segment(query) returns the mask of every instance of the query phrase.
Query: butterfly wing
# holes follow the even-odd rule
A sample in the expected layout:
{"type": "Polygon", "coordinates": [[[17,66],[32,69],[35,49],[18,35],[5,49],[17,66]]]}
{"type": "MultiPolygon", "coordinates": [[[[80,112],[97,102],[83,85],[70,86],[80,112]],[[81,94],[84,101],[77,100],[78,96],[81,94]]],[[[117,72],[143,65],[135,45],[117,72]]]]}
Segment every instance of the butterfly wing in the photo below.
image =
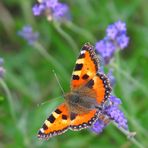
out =
{"type": "Polygon", "coordinates": [[[94,48],[93,46],[88,43],[86,43],[82,48],[79,56],[76,62],[76,64],[72,74],[71,87],[72,91],[74,89],[80,88],[79,87],[86,84],[89,80],[95,76],[98,70],[99,66],[99,61],[95,53],[94,48]]]}
{"type": "Polygon", "coordinates": [[[111,92],[111,89],[109,81],[106,75],[105,77],[105,74],[97,73],[93,78],[88,81],[88,82],[85,86],[89,88],[95,93],[96,97],[96,99],[98,103],[99,104],[103,103],[109,96],[111,92]]]}
{"type": "Polygon", "coordinates": [[[80,114],[76,114],[72,113],[70,116],[71,121],[70,125],[70,129],[76,131],[92,126],[94,122],[98,119],[98,111],[94,109],[94,110],[89,111],[88,113],[80,114]]]}
{"type": "Polygon", "coordinates": [[[71,87],[72,90],[77,89],[81,87],[85,86],[91,89],[91,93],[92,91],[94,93],[96,97],[95,97],[97,101],[99,104],[102,103],[108,98],[111,91],[111,88],[107,77],[103,74],[98,73],[99,69],[99,62],[98,57],[95,52],[93,46],[88,43],[86,43],[82,48],[82,49],[78,58],[76,62],[76,64],[74,70],[72,74],[71,87]]]}
{"type": "Polygon", "coordinates": [[[47,139],[57,135],[59,135],[67,131],[69,127],[70,123],[69,112],[67,105],[64,103],[60,105],[59,105],[56,110],[52,112],[52,113],[45,121],[43,125],[40,129],[38,133],[38,138],[45,139],[47,139]]]}

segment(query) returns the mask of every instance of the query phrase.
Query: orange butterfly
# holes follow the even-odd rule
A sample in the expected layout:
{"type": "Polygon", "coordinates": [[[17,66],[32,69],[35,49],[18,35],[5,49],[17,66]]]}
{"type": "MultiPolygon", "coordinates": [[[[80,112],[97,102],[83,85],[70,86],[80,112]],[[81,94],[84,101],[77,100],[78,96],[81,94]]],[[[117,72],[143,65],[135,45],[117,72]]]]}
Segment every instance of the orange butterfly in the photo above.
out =
{"type": "Polygon", "coordinates": [[[102,115],[101,114],[101,107],[102,109],[104,103],[108,98],[111,92],[111,88],[107,77],[103,74],[99,73],[99,62],[98,57],[95,52],[93,46],[88,43],[86,43],[82,48],[79,56],[76,62],[76,64],[72,74],[71,87],[71,91],[68,93],[64,95],[65,101],[65,102],[58,106],[55,111],[53,111],[51,115],[45,121],[43,125],[40,129],[38,133],[38,137],[43,139],[47,139],[57,135],[59,135],[63,133],[69,129],[75,131],[83,129],[89,127],[91,127],[93,124],[99,117],[103,119],[102,115]]]}

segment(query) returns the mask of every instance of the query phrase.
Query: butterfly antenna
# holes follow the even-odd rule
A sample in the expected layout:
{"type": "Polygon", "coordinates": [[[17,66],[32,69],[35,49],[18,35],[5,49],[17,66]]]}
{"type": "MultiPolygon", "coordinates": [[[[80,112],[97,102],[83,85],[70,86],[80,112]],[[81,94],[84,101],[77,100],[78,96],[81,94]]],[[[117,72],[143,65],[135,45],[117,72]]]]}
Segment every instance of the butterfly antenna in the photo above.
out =
{"type": "Polygon", "coordinates": [[[59,86],[61,90],[63,95],[65,94],[65,93],[61,84],[57,76],[57,75],[53,69],[52,71],[53,73],[59,86]]]}

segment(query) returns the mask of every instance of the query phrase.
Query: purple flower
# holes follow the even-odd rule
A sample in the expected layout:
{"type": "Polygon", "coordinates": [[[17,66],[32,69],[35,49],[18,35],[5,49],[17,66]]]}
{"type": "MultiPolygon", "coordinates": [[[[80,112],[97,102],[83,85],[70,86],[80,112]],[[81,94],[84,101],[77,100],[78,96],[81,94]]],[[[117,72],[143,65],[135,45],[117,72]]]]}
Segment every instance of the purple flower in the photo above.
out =
{"type": "Polygon", "coordinates": [[[126,32],[127,28],[126,30],[126,23],[121,21],[120,19],[119,21],[118,21],[114,24],[116,27],[118,31],[122,32],[126,32]]]}
{"type": "Polygon", "coordinates": [[[113,24],[112,24],[108,26],[106,30],[106,33],[109,38],[114,40],[116,37],[118,33],[118,31],[115,25],[113,24]]]}
{"type": "Polygon", "coordinates": [[[110,57],[113,53],[115,49],[115,47],[113,43],[112,42],[108,42],[108,40],[102,40],[96,43],[96,48],[99,53],[101,53],[102,57],[110,57]]]}
{"type": "Polygon", "coordinates": [[[39,36],[39,33],[37,32],[33,32],[32,27],[28,25],[27,25],[23,27],[21,31],[18,32],[18,35],[25,39],[25,41],[26,39],[31,46],[34,42],[36,42],[39,36]]]}
{"type": "Polygon", "coordinates": [[[107,115],[118,124],[119,127],[123,127],[124,129],[128,129],[127,120],[124,115],[124,113],[120,110],[118,106],[121,104],[121,100],[120,99],[115,97],[116,96],[110,96],[110,100],[112,103],[112,105],[111,105],[107,107],[106,106],[105,113],[107,115]]]}
{"type": "Polygon", "coordinates": [[[125,34],[121,34],[123,35],[118,36],[116,40],[117,40],[117,45],[118,45],[120,49],[125,49],[123,48],[127,47],[129,40],[129,36],[128,38],[125,34]]]}
{"type": "Polygon", "coordinates": [[[118,21],[113,24],[109,25],[106,30],[106,37],[105,37],[101,40],[97,42],[95,46],[97,51],[98,53],[99,51],[99,54],[103,57],[105,65],[106,64],[108,64],[110,60],[113,56],[115,52],[119,47],[119,49],[123,49],[128,46],[129,41],[129,37],[127,37],[126,32],[127,28],[126,30],[126,25],[125,23],[121,21],[118,21]]]}
{"type": "Polygon", "coordinates": [[[102,120],[98,119],[93,125],[93,128],[92,126],[91,131],[98,134],[102,132],[106,125],[105,124],[102,120]]]}
{"type": "Polygon", "coordinates": [[[58,4],[59,3],[58,0],[44,0],[45,4],[46,4],[47,8],[55,8],[58,4]]]}
{"type": "Polygon", "coordinates": [[[4,70],[3,65],[4,61],[3,58],[0,57],[0,78],[4,78],[3,77],[5,73],[5,68],[4,70]]]}
{"type": "Polygon", "coordinates": [[[105,39],[98,41],[100,42],[97,42],[95,46],[97,51],[101,56],[103,58],[104,64],[108,64],[116,49],[116,48],[113,42],[111,42],[106,38],[108,37],[104,38],[105,39]]]}
{"type": "Polygon", "coordinates": [[[59,3],[59,5],[58,3],[54,9],[53,17],[57,20],[61,20],[59,19],[66,17],[66,14],[68,17],[67,13],[69,10],[68,6],[65,4],[63,4],[59,3]]]}
{"type": "Polygon", "coordinates": [[[122,127],[126,129],[128,128],[127,124],[127,120],[124,116],[123,112],[116,106],[113,106],[109,108],[105,111],[108,113],[105,113],[109,115],[107,116],[110,116],[112,120],[113,120],[117,123],[119,127],[122,127]]]}
{"type": "Polygon", "coordinates": [[[48,19],[49,20],[54,20],[52,19],[60,21],[64,19],[68,19],[69,13],[69,9],[67,4],[61,3],[57,1],[59,0],[42,0],[38,3],[40,4],[35,4],[32,9],[34,15],[37,16],[41,15],[44,11],[46,15],[48,19]]]}
{"type": "Polygon", "coordinates": [[[39,4],[35,4],[32,9],[33,13],[35,16],[39,16],[45,8],[45,5],[43,4],[37,5],[39,4]]]}
{"type": "Polygon", "coordinates": [[[119,109],[119,105],[121,104],[121,100],[118,98],[114,96],[110,96],[109,100],[106,103],[103,109],[100,114],[101,114],[106,118],[102,119],[100,118],[96,121],[91,129],[93,132],[98,133],[102,132],[103,130],[108,124],[109,123],[112,121],[116,122],[118,125],[118,126],[123,128],[127,130],[128,129],[127,120],[125,117],[123,112],[119,109]],[[107,121],[109,122],[106,122],[107,121]]]}
{"type": "Polygon", "coordinates": [[[118,98],[114,96],[110,96],[109,100],[110,98],[110,100],[113,104],[113,105],[117,106],[121,104],[122,104],[121,100],[118,98]]]}

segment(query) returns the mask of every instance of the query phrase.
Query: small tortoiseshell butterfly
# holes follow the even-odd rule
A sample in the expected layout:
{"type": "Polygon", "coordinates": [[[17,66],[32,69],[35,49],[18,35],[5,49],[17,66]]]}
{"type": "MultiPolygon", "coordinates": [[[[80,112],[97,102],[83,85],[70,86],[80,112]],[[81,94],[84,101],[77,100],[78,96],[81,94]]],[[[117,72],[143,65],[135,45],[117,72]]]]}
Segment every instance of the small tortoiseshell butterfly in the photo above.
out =
{"type": "Polygon", "coordinates": [[[102,115],[101,114],[101,107],[103,107],[104,103],[109,97],[111,90],[111,88],[107,77],[99,72],[99,61],[98,57],[95,52],[93,46],[88,43],[86,43],[82,48],[79,56],[76,62],[76,64],[72,74],[71,87],[71,91],[68,93],[64,95],[65,101],[65,102],[58,106],[55,111],[53,111],[51,115],[45,121],[43,125],[40,129],[38,133],[38,137],[43,139],[47,139],[57,135],[59,135],[63,133],[69,129],[75,131],[83,129],[89,127],[91,127],[93,124],[99,117],[103,119],[102,115]]]}

